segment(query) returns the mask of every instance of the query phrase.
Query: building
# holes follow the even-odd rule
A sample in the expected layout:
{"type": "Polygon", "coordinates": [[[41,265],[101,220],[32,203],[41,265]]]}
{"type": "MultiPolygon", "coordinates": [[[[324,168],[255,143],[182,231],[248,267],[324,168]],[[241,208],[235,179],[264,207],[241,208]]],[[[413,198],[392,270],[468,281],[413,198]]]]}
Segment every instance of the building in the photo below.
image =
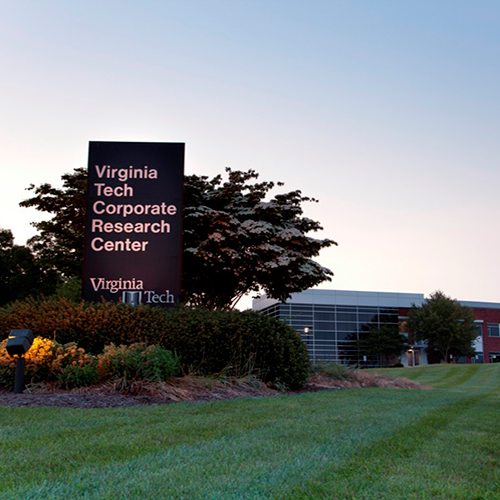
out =
{"type": "MultiPolygon", "coordinates": [[[[358,352],[358,340],[360,332],[368,333],[382,327],[396,329],[405,335],[405,320],[413,304],[420,306],[425,299],[423,294],[413,293],[394,293],[312,289],[293,294],[289,300],[282,302],[264,297],[254,299],[252,309],[285,321],[299,332],[308,349],[312,361],[325,361],[343,364],[352,363],[376,366],[387,364],[387,360],[369,359],[358,352]]],[[[478,335],[475,345],[476,355],[471,359],[459,359],[458,362],[500,362],[500,303],[492,303],[460,301],[461,305],[473,308],[478,335]]],[[[410,344],[410,348],[398,358],[391,361],[406,366],[416,366],[428,363],[427,346],[422,342],[410,344]]]]}

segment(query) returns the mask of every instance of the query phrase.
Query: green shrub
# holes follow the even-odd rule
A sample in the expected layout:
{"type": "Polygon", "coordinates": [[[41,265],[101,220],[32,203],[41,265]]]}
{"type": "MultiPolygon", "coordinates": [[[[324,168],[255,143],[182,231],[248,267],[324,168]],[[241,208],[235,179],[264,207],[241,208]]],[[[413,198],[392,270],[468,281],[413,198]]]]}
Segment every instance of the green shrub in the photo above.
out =
{"type": "Polygon", "coordinates": [[[83,348],[78,347],[74,341],[63,345],[55,343],[55,356],[51,368],[53,373],[62,373],[68,365],[83,367],[90,364],[95,364],[95,357],[85,352],[83,348]]]}
{"type": "Polygon", "coordinates": [[[214,311],[199,309],[181,308],[176,310],[166,310],[165,315],[168,322],[168,328],[163,336],[162,345],[174,351],[179,357],[184,370],[198,372],[205,375],[221,373],[239,377],[253,374],[264,381],[293,389],[301,387],[306,381],[309,374],[310,365],[306,347],[296,332],[284,323],[266,315],[250,311],[243,312],[235,311],[214,311]]]}
{"type": "Polygon", "coordinates": [[[58,384],[60,388],[70,389],[78,387],[87,387],[96,384],[99,378],[97,370],[94,364],[81,365],[67,365],[62,372],[57,375],[58,384]]]}
{"type": "Polygon", "coordinates": [[[143,306],[133,307],[124,304],[107,302],[93,303],[76,302],[61,297],[55,298],[29,299],[0,308],[0,329],[6,337],[11,328],[29,328],[37,335],[53,338],[62,343],[74,342],[87,351],[95,354],[100,353],[106,344],[125,345],[140,343],[160,346],[175,353],[179,360],[184,372],[195,372],[205,375],[223,373],[233,376],[255,375],[264,381],[291,388],[300,388],[308,378],[310,366],[306,348],[296,332],[284,323],[268,316],[250,311],[215,311],[182,307],[166,309],[143,306]]]}
{"type": "Polygon", "coordinates": [[[0,387],[10,390],[14,389],[15,365],[15,360],[13,360],[9,363],[6,363],[3,359],[0,363],[0,387]]]}
{"type": "Polygon", "coordinates": [[[154,381],[163,381],[178,374],[180,370],[179,362],[174,356],[172,352],[161,347],[153,345],[154,346],[148,346],[143,353],[143,362],[140,374],[143,379],[154,381]]]}
{"type": "Polygon", "coordinates": [[[164,381],[177,374],[179,370],[179,366],[177,361],[171,352],[159,346],[148,346],[143,343],[136,343],[129,346],[123,345],[117,347],[113,344],[105,347],[103,354],[98,357],[98,369],[101,380],[114,380],[121,379],[128,382],[136,380],[164,381]]]}
{"type": "Polygon", "coordinates": [[[130,346],[123,345],[117,346],[110,344],[104,348],[104,352],[98,358],[98,371],[101,380],[113,380],[121,378],[128,380],[138,379],[138,375],[142,361],[141,351],[137,348],[139,344],[134,344],[130,346]]]}
{"type": "Polygon", "coordinates": [[[4,332],[5,338],[10,330],[20,328],[30,328],[35,335],[56,340],[62,344],[75,342],[82,348],[91,353],[97,354],[103,351],[104,346],[112,342],[119,344],[125,343],[144,342],[151,344],[157,344],[161,342],[162,333],[165,327],[164,317],[160,309],[143,306],[133,307],[118,303],[104,302],[96,304],[72,301],[64,297],[51,297],[47,298],[29,298],[23,301],[18,301],[0,309],[0,332],[4,332]]]}

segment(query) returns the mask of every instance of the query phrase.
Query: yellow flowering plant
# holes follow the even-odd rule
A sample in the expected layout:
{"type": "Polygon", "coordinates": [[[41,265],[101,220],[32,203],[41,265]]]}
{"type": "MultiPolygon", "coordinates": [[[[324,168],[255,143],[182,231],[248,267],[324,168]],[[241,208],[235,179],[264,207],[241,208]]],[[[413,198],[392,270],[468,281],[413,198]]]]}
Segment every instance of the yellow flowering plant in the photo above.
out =
{"type": "MultiPolygon", "coordinates": [[[[52,340],[38,336],[35,338],[31,347],[24,356],[26,365],[25,379],[27,384],[31,383],[48,382],[59,380],[64,374],[69,366],[82,368],[88,365],[93,365],[95,360],[90,354],[86,353],[84,349],[80,348],[74,343],[62,345],[52,340]]],[[[11,388],[13,384],[16,359],[8,354],[6,347],[7,339],[0,343],[0,387],[11,388]]]]}

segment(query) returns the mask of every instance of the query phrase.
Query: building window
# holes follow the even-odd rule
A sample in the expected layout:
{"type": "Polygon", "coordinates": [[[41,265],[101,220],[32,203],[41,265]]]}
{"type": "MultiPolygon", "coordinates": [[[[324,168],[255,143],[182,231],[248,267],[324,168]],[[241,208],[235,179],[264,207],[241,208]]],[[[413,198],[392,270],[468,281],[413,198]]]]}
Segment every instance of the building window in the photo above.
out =
{"type": "Polygon", "coordinates": [[[488,323],[488,336],[491,337],[500,337],[500,324],[496,323],[488,323]]]}
{"type": "MultiPolygon", "coordinates": [[[[384,327],[398,329],[398,308],[389,308],[348,306],[306,304],[281,304],[266,307],[261,312],[284,320],[298,332],[307,346],[311,359],[339,363],[358,363],[362,360],[357,343],[360,332],[372,332],[384,327]],[[308,333],[304,331],[305,327],[309,328],[308,333]]],[[[379,365],[381,361],[377,358],[369,361],[374,365],[379,365]]]]}
{"type": "Polygon", "coordinates": [[[489,362],[492,363],[499,363],[500,361],[500,352],[490,352],[489,355],[489,362]]]}

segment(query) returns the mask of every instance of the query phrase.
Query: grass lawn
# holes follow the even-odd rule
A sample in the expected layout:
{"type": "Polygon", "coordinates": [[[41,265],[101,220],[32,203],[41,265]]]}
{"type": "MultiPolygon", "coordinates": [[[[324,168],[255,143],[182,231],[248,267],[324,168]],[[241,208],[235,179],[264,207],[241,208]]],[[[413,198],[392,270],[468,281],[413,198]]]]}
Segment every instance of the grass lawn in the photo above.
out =
{"type": "Polygon", "coordinates": [[[154,499],[161,498],[212,499],[239,498],[426,499],[500,499],[500,364],[490,365],[457,365],[385,370],[389,376],[406,376],[434,388],[430,390],[385,389],[356,389],[211,403],[186,403],[162,406],[101,409],[34,408],[0,408],[0,498],[33,499],[65,498],[154,499]]]}

